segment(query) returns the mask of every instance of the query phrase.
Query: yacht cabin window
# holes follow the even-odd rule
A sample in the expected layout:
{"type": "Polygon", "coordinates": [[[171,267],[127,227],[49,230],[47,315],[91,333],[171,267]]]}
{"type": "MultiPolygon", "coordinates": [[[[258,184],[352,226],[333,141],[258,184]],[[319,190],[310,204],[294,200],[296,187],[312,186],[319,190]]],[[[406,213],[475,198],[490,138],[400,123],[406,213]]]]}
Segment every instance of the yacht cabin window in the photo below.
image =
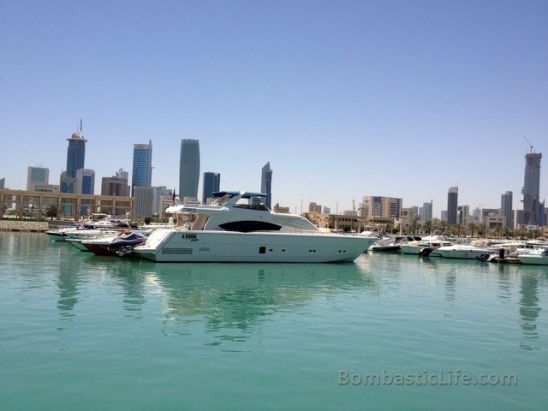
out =
{"type": "Polygon", "coordinates": [[[265,211],[269,211],[269,209],[266,205],[264,201],[264,197],[256,196],[246,198],[240,198],[234,207],[238,208],[242,208],[254,210],[265,211]]]}

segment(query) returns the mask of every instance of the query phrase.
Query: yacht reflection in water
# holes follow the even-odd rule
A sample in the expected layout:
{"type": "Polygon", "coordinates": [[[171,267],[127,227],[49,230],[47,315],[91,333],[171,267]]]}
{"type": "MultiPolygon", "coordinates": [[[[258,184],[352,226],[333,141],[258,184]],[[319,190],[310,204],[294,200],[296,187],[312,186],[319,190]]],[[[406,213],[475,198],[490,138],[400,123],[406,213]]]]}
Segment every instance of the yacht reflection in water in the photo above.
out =
{"type": "Polygon", "coordinates": [[[307,309],[308,303],[315,298],[327,298],[342,293],[361,292],[366,288],[377,293],[376,285],[370,276],[357,264],[334,265],[326,264],[200,264],[171,265],[156,264],[152,266],[162,293],[161,299],[164,318],[164,333],[188,334],[197,322],[204,324],[208,332],[214,332],[217,340],[211,345],[219,345],[223,340],[244,341],[249,330],[262,322],[267,321],[269,317],[281,312],[291,312],[307,309]]]}

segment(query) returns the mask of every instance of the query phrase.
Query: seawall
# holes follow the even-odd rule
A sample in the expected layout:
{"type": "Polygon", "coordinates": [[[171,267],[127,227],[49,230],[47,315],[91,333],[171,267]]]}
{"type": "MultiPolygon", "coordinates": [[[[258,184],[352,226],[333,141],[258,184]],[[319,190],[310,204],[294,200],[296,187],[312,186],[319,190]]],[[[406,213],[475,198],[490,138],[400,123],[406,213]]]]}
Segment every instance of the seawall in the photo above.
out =
{"type": "Polygon", "coordinates": [[[48,223],[46,222],[27,221],[15,220],[0,220],[0,231],[14,231],[37,232],[45,232],[48,228],[48,223]]]}

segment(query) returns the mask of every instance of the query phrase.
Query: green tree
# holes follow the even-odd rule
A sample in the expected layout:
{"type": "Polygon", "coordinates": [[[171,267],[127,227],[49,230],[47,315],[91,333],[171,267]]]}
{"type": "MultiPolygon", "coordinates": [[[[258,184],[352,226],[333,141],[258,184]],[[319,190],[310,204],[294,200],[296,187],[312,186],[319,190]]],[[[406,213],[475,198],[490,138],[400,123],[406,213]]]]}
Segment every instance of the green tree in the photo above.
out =
{"type": "Polygon", "coordinates": [[[478,235],[482,237],[485,237],[488,232],[488,228],[486,224],[479,224],[477,228],[478,235]]]}
{"type": "Polygon", "coordinates": [[[57,217],[58,213],[58,206],[54,204],[53,204],[49,206],[46,211],[46,216],[50,218],[54,218],[57,217]]]}
{"type": "Polygon", "coordinates": [[[473,239],[474,235],[478,229],[478,227],[476,223],[472,222],[471,221],[468,225],[468,232],[473,239]]]}
{"type": "Polygon", "coordinates": [[[428,235],[431,235],[432,230],[433,226],[433,224],[431,220],[430,220],[426,222],[425,221],[424,228],[428,235]]]}

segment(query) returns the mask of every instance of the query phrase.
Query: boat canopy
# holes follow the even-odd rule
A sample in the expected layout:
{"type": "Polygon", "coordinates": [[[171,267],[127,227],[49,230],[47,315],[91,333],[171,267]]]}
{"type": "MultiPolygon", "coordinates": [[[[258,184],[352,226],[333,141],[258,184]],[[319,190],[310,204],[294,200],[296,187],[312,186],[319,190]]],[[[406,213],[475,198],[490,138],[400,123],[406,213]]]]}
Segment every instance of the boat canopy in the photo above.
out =
{"type": "Polygon", "coordinates": [[[253,197],[267,197],[267,194],[263,193],[248,192],[234,191],[221,191],[219,192],[215,192],[211,194],[213,197],[217,197],[219,198],[223,197],[227,195],[231,198],[237,196],[241,196],[241,198],[246,199],[253,197]]]}

